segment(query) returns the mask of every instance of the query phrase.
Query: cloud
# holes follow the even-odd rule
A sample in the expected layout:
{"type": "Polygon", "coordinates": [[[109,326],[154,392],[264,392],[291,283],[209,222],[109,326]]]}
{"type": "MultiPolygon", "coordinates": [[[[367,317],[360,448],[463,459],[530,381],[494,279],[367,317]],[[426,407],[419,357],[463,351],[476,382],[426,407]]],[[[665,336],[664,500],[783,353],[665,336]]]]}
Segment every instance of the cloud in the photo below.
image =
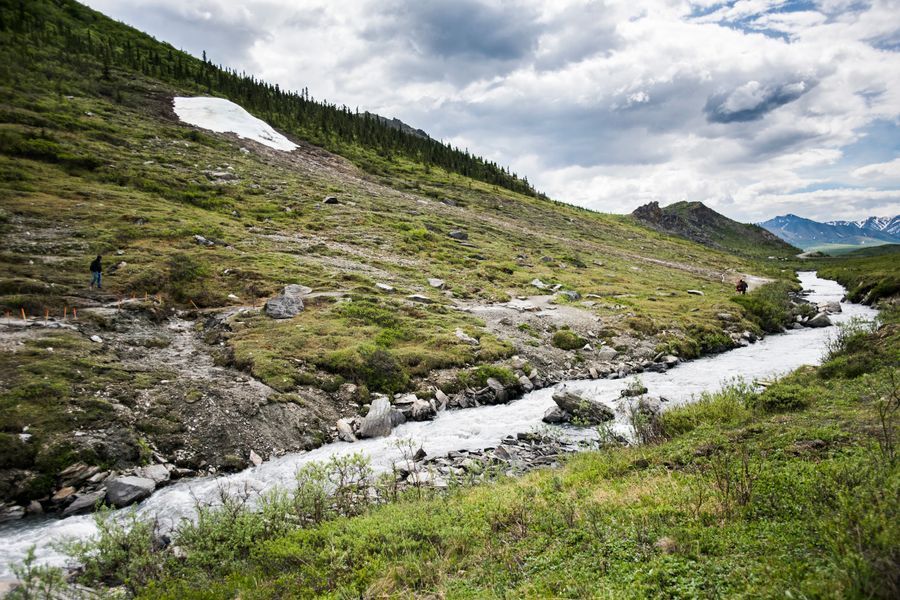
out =
{"type": "Polygon", "coordinates": [[[358,0],[351,4],[325,0],[195,0],[88,0],[89,4],[195,53],[205,48],[213,59],[293,90],[308,87],[312,96],[400,119],[437,137],[511,167],[557,199],[605,211],[626,212],[647,201],[701,200],[741,220],[765,220],[774,210],[819,218],[860,218],[866,214],[845,214],[896,201],[899,182],[874,166],[894,164],[898,146],[873,142],[900,120],[900,1],[806,0],[797,3],[775,0],[463,0],[442,3],[411,0],[358,0]]]}
{"type": "Polygon", "coordinates": [[[851,175],[855,178],[869,180],[880,180],[885,179],[900,180],[900,157],[891,161],[866,165],[852,171],[851,175]]]}
{"type": "Polygon", "coordinates": [[[809,90],[810,86],[804,80],[775,85],[764,85],[754,80],[746,83],[727,93],[714,95],[708,99],[704,108],[708,120],[712,122],[723,123],[754,121],[762,118],[768,113],[799,98],[809,90]]]}

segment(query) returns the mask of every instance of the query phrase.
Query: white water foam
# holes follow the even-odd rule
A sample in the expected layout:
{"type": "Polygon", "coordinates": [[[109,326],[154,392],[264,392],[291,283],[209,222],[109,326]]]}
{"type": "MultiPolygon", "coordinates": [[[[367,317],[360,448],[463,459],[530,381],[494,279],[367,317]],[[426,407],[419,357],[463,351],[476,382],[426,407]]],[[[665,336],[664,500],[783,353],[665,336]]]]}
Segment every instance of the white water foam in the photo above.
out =
{"type": "MultiPolygon", "coordinates": [[[[180,518],[190,518],[194,513],[195,500],[214,501],[221,485],[264,491],[292,484],[298,468],[312,461],[323,461],[332,456],[361,452],[369,456],[375,470],[386,471],[401,455],[395,444],[398,439],[410,438],[419,443],[432,456],[446,454],[449,450],[493,448],[505,436],[544,427],[541,420],[545,411],[554,404],[552,400],[553,387],[531,393],[510,404],[442,412],[432,421],[406,423],[396,428],[388,437],[349,443],[339,442],[326,445],[310,452],[289,454],[233,475],[184,480],[162,489],[137,507],[139,514],[156,514],[163,524],[174,525],[180,518]]],[[[783,375],[801,366],[818,364],[834,328],[804,329],[766,337],[755,344],[682,364],[664,373],[644,373],[639,376],[651,395],[667,397],[669,406],[687,403],[705,391],[714,391],[730,380],[739,377],[749,381],[783,375]]],[[[63,565],[66,558],[49,544],[65,537],[85,538],[97,532],[92,517],[84,515],[58,519],[26,519],[0,527],[0,577],[9,575],[8,564],[22,559],[28,547],[35,545],[40,562],[63,565]]],[[[566,381],[567,387],[612,405],[630,379],[611,380],[566,381]]],[[[818,278],[812,272],[800,272],[799,277],[804,288],[812,290],[808,298],[812,302],[840,301],[845,290],[835,282],[818,278]]],[[[839,323],[854,317],[872,320],[877,311],[865,306],[842,303],[842,313],[832,316],[832,321],[839,323]]],[[[613,429],[627,434],[625,419],[618,416],[613,429]]]]}

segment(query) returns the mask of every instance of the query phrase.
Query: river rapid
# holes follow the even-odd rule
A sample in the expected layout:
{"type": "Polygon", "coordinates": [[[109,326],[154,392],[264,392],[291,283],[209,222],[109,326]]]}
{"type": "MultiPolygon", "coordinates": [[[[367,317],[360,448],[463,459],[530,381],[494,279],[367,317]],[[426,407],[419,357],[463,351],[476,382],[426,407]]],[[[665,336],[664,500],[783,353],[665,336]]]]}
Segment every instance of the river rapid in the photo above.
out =
{"type": "MultiPolygon", "coordinates": [[[[396,443],[398,439],[412,439],[431,456],[443,455],[452,450],[493,448],[506,436],[546,427],[541,420],[547,408],[555,405],[551,397],[555,386],[532,392],[509,404],[440,412],[433,421],[407,423],[396,427],[390,436],[353,443],[335,442],[308,452],[287,454],[236,474],[182,480],[160,490],[135,508],[141,515],[157,515],[164,526],[172,526],[182,518],[191,518],[197,501],[213,502],[218,495],[220,487],[248,488],[261,492],[280,486],[291,487],[298,468],[311,461],[324,461],[332,456],[360,452],[368,455],[375,471],[384,471],[402,457],[396,443]]],[[[651,396],[666,397],[665,408],[690,402],[703,392],[716,390],[738,377],[750,382],[783,375],[801,366],[820,364],[828,340],[834,333],[834,327],[816,329],[805,328],[767,337],[755,344],[681,364],[663,373],[644,373],[639,376],[651,396]]],[[[39,562],[63,566],[67,559],[52,544],[66,538],[85,538],[96,533],[96,528],[91,514],[64,518],[29,518],[0,526],[0,577],[11,576],[10,564],[21,561],[30,546],[35,546],[39,562]]],[[[569,388],[615,407],[614,401],[632,379],[565,381],[569,388]]],[[[813,272],[799,272],[799,277],[804,289],[810,291],[807,299],[814,303],[840,301],[846,291],[836,282],[819,278],[813,272]]],[[[843,313],[830,316],[833,323],[846,322],[852,318],[873,319],[878,311],[862,305],[841,303],[843,313]]],[[[618,415],[613,430],[628,435],[628,426],[623,415],[618,415]]]]}

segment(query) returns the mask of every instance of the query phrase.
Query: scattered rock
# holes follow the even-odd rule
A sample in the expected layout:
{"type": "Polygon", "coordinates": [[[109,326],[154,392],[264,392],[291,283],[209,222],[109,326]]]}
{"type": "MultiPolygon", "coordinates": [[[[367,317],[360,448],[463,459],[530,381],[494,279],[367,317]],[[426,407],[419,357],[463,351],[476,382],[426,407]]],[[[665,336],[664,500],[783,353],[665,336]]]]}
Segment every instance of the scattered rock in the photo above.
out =
{"type": "Polygon", "coordinates": [[[534,385],[532,381],[525,375],[521,375],[518,379],[519,383],[522,387],[525,392],[530,392],[534,390],[534,385]]]}
{"type": "Polygon", "coordinates": [[[459,230],[453,230],[448,233],[448,236],[454,239],[459,240],[468,240],[468,236],[467,232],[459,230]]]}
{"type": "Polygon", "coordinates": [[[0,505],[0,523],[21,519],[25,516],[25,507],[14,505],[0,505]]]}
{"type": "Polygon", "coordinates": [[[91,335],[89,339],[94,342],[97,343],[103,343],[103,342],[102,338],[98,335],[91,335]]]}
{"type": "Polygon", "coordinates": [[[98,502],[102,501],[106,495],[106,491],[101,489],[90,493],[77,495],[75,499],[63,512],[63,517],[84,513],[93,512],[98,502]]]}
{"type": "Polygon", "coordinates": [[[429,278],[428,281],[429,286],[438,289],[443,289],[445,286],[445,281],[441,279],[437,278],[429,278]]]}
{"type": "Polygon", "coordinates": [[[396,290],[393,286],[383,283],[378,282],[380,283],[376,283],[376,288],[382,291],[390,293],[396,290]]]}
{"type": "Polygon", "coordinates": [[[349,419],[343,418],[337,421],[336,426],[338,434],[338,439],[343,441],[352,443],[357,441],[356,435],[354,433],[352,425],[349,419]]]}
{"type": "Polygon", "coordinates": [[[426,296],[419,294],[413,294],[408,296],[407,295],[407,299],[411,301],[426,304],[433,304],[434,300],[426,296]]]}
{"type": "Polygon", "coordinates": [[[112,479],[107,482],[106,501],[119,509],[149,497],[155,489],[156,485],[153,480],[146,478],[134,476],[126,476],[112,479]]]}
{"type": "Polygon", "coordinates": [[[358,435],[361,438],[369,438],[380,437],[389,435],[392,429],[391,418],[391,405],[387,398],[383,396],[378,396],[372,402],[368,413],[361,424],[358,435]]]}
{"type": "Polygon", "coordinates": [[[455,334],[458,339],[463,342],[470,345],[476,346],[480,345],[480,341],[468,335],[459,328],[457,328],[455,334]]]}
{"type": "Polygon", "coordinates": [[[509,394],[505,386],[501,382],[494,378],[488,378],[486,381],[487,386],[493,392],[495,404],[502,404],[509,401],[509,394]]]}
{"type": "Polygon", "coordinates": [[[433,419],[435,416],[435,412],[430,403],[424,400],[416,398],[411,407],[410,414],[411,419],[415,421],[421,421],[433,419]]]}
{"type": "Polygon", "coordinates": [[[689,289],[685,291],[687,292],[685,293],[693,295],[703,296],[706,295],[702,291],[694,289],[689,289]]]}
{"type": "Polygon", "coordinates": [[[142,467],[137,470],[137,475],[144,478],[149,479],[158,485],[168,481],[170,477],[170,473],[164,464],[155,464],[142,467]]]}
{"type": "Polygon", "coordinates": [[[258,467],[264,462],[261,456],[257,454],[252,448],[249,453],[249,460],[251,464],[258,467]]]}
{"type": "Polygon", "coordinates": [[[581,295],[577,292],[572,290],[563,290],[557,292],[557,295],[565,297],[572,301],[576,301],[580,299],[581,295]]]}
{"type": "Polygon", "coordinates": [[[268,300],[265,305],[265,311],[268,316],[275,319],[284,319],[291,318],[295,316],[304,309],[304,305],[302,297],[310,293],[311,289],[305,286],[293,284],[284,287],[280,294],[268,300]]]}
{"type": "Polygon", "coordinates": [[[548,285],[537,278],[535,278],[530,282],[532,286],[533,286],[539,289],[544,290],[548,288],[549,287],[548,285]]]}
{"type": "Polygon", "coordinates": [[[212,241],[199,234],[194,234],[193,238],[197,244],[208,247],[214,246],[215,242],[212,241]]]}
{"type": "Polygon", "coordinates": [[[322,204],[334,205],[339,203],[338,198],[334,196],[327,196],[323,199],[322,204]]]}
{"type": "Polygon", "coordinates": [[[832,323],[826,313],[820,312],[810,319],[803,324],[807,327],[815,328],[826,327],[832,325],[832,323]]]}
{"type": "Polygon", "coordinates": [[[52,503],[62,503],[68,500],[73,496],[74,496],[77,490],[74,486],[66,486],[56,491],[51,498],[52,503]]]}
{"type": "Polygon", "coordinates": [[[550,424],[558,424],[570,422],[572,416],[558,406],[552,406],[546,410],[542,418],[543,422],[550,424]]]}
{"type": "Polygon", "coordinates": [[[604,346],[596,350],[594,355],[599,361],[605,362],[613,360],[618,354],[616,350],[608,346],[604,346]]]}
{"type": "Polygon", "coordinates": [[[612,410],[606,406],[598,402],[586,399],[576,393],[569,390],[564,385],[555,391],[552,397],[554,401],[561,410],[571,415],[572,419],[588,425],[594,425],[611,420],[615,417],[612,410]]]}

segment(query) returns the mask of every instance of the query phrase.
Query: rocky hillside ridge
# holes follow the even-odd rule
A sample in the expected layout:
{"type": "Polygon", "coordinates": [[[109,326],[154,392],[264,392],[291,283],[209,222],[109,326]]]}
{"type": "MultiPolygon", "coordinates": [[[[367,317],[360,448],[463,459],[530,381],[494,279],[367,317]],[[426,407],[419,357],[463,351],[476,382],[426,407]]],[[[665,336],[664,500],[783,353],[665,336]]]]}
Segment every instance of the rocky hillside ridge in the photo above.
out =
{"type": "Polygon", "coordinates": [[[679,202],[663,207],[657,202],[651,202],[634,210],[630,215],[640,222],[660,231],[679,236],[713,248],[747,256],[785,258],[795,255],[800,251],[759,226],[740,223],[724,216],[709,208],[700,202],[679,202]]]}

